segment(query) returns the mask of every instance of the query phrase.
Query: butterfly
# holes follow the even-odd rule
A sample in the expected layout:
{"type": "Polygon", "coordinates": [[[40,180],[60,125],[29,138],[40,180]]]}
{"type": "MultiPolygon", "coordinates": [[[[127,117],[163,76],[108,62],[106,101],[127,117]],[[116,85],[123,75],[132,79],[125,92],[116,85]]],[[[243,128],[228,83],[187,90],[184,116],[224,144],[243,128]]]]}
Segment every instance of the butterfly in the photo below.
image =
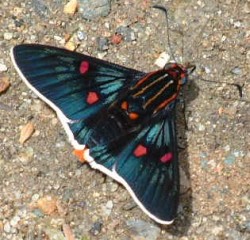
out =
{"type": "Polygon", "coordinates": [[[169,63],[162,69],[153,72],[147,73],[128,68],[89,56],[59,48],[48,46],[32,44],[16,45],[12,50],[11,55],[13,63],[17,71],[27,86],[56,112],[75,150],[75,154],[81,159],[87,161],[92,168],[97,169],[111,177],[120,183],[125,187],[142,210],[155,221],[162,224],[171,224],[176,216],[179,199],[179,181],[178,158],[175,117],[175,107],[179,93],[183,85],[187,82],[191,67],[175,63],[169,63]]]}

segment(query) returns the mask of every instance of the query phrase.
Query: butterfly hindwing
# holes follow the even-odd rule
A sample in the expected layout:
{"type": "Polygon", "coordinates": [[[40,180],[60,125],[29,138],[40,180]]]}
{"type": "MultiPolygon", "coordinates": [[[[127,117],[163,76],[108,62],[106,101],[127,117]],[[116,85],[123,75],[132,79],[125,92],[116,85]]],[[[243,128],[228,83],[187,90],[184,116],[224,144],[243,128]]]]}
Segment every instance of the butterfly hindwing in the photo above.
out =
{"type": "Polygon", "coordinates": [[[113,164],[110,168],[112,169],[111,176],[115,179],[122,183],[128,190],[134,199],[143,210],[154,219],[159,222],[166,224],[171,222],[176,215],[178,203],[179,185],[178,159],[176,145],[174,113],[161,120],[153,121],[148,125],[139,131],[131,134],[118,141],[112,142],[107,146],[96,146],[90,150],[90,154],[95,160],[92,167],[100,169],[107,164],[113,164]]]}

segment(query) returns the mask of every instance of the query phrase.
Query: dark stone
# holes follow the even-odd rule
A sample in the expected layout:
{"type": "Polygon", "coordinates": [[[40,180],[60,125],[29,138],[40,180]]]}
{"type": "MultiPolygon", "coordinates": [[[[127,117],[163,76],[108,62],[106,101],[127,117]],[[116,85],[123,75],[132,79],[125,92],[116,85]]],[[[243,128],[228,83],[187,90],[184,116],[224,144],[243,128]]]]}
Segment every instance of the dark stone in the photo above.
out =
{"type": "Polygon", "coordinates": [[[110,0],[79,0],[79,11],[82,15],[82,17],[89,20],[93,20],[99,17],[103,17],[107,16],[110,12],[111,8],[111,5],[110,0]]]}

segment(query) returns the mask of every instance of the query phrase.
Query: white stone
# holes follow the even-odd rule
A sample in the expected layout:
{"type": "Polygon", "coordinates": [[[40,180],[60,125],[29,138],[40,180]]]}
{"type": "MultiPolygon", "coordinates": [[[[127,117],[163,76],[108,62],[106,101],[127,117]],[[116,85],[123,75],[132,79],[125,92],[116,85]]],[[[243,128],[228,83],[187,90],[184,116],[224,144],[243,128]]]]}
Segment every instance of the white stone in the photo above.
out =
{"type": "Polygon", "coordinates": [[[9,222],[6,222],[4,225],[4,232],[9,233],[11,232],[11,227],[9,222]]]}
{"type": "Polygon", "coordinates": [[[19,216],[15,216],[11,219],[10,224],[11,226],[16,227],[16,226],[20,220],[20,217],[19,216]]]}
{"type": "Polygon", "coordinates": [[[0,72],[4,72],[7,71],[8,68],[7,67],[5,64],[0,63],[0,72]]]}
{"type": "Polygon", "coordinates": [[[4,34],[4,40],[11,40],[13,37],[13,33],[7,32],[5,33],[4,34]]]}
{"type": "Polygon", "coordinates": [[[154,63],[155,65],[161,68],[165,68],[163,67],[167,64],[165,63],[168,63],[170,59],[170,55],[165,52],[162,52],[159,56],[154,63]]]}

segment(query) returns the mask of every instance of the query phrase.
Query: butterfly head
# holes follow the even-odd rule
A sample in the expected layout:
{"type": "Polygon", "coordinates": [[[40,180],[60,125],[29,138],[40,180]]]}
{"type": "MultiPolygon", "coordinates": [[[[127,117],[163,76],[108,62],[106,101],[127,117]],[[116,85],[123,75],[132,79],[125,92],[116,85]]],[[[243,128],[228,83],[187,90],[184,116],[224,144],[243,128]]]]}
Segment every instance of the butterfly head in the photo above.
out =
{"type": "Polygon", "coordinates": [[[188,80],[188,76],[195,70],[196,66],[189,63],[188,63],[184,65],[176,63],[167,63],[164,68],[165,69],[171,74],[174,78],[179,80],[179,84],[182,85],[186,84],[188,80]]]}

